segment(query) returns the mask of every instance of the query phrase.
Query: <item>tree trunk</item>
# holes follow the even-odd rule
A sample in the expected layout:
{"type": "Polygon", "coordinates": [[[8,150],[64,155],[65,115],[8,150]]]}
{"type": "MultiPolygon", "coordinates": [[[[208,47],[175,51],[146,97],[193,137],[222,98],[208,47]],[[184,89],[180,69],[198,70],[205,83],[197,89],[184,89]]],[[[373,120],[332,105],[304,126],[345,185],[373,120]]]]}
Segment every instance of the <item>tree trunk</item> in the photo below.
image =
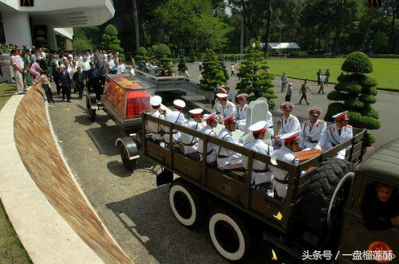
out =
{"type": "Polygon", "coordinates": [[[395,31],[395,8],[393,11],[391,27],[391,33],[389,45],[389,51],[390,53],[394,53],[394,45],[395,33],[394,29],[395,31]]]}
{"type": "Polygon", "coordinates": [[[267,3],[267,20],[266,29],[265,40],[265,44],[264,51],[265,51],[267,55],[267,53],[269,49],[268,47],[268,43],[270,42],[271,29],[271,25],[272,11],[273,13],[272,6],[272,0],[265,0],[267,3]]]}
{"type": "Polygon", "coordinates": [[[136,49],[137,51],[140,46],[139,35],[139,27],[138,16],[136,0],[132,0],[133,10],[133,18],[135,29],[135,41],[136,49]]]}

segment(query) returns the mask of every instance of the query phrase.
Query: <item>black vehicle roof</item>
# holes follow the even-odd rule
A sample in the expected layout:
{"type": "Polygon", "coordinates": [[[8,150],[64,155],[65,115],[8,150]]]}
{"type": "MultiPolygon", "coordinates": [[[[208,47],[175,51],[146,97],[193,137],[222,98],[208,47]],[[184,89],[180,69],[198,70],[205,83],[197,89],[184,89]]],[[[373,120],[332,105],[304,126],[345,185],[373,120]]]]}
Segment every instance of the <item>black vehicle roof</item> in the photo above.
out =
{"type": "Polygon", "coordinates": [[[397,183],[399,182],[399,138],[387,143],[371,154],[369,158],[365,161],[361,163],[357,169],[362,172],[378,178],[385,179],[392,182],[397,183]]]}

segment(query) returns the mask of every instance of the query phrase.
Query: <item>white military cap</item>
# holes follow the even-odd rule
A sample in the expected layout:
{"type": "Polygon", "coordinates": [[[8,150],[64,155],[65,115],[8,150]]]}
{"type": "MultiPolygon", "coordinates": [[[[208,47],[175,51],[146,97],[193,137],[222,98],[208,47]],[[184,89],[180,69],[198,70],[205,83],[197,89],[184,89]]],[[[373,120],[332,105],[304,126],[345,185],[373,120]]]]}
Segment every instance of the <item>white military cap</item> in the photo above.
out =
{"type": "Polygon", "coordinates": [[[297,132],[286,133],[288,134],[283,134],[280,138],[282,141],[283,139],[285,143],[294,142],[298,140],[299,139],[299,135],[300,131],[295,131],[297,132]]]}
{"type": "Polygon", "coordinates": [[[247,97],[248,99],[248,94],[246,93],[241,93],[236,96],[236,97],[241,100],[244,99],[245,101],[247,97]]]}
{"type": "Polygon", "coordinates": [[[225,99],[229,96],[227,94],[221,93],[217,93],[218,100],[219,99],[225,99]]]}
{"type": "Polygon", "coordinates": [[[257,101],[263,101],[267,102],[268,100],[268,99],[264,97],[260,97],[255,100],[257,101]]]}
{"type": "Polygon", "coordinates": [[[197,109],[193,109],[189,111],[190,115],[193,117],[200,117],[202,115],[203,109],[201,108],[195,108],[197,109]]]}
{"type": "Polygon", "coordinates": [[[227,124],[232,122],[236,123],[236,118],[234,113],[231,114],[224,119],[224,123],[227,124]]]}
{"type": "Polygon", "coordinates": [[[294,108],[294,104],[291,102],[284,102],[280,104],[281,109],[292,110],[294,108]]]}
{"type": "Polygon", "coordinates": [[[347,116],[348,111],[343,111],[345,112],[341,112],[331,117],[333,118],[337,121],[345,120],[349,120],[348,114],[347,116]]]}
{"type": "Polygon", "coordinates": [[[60,67],[61,68],[65,68],[65,65],[61,64],[60,67]]]}
{"type": "Polygon", "coordinates": [[[312,107],[311,109],[310,107],[308,111],[309,115],[320,116],[322,112],[322,109],[319,107],[312,107]]]}
{"type": "Polygon", "coordinates": [[[218,116],[214,113],[210,113],[212,114],[205,114],[204,116],[204,120],[207,122],[209,122],[216,119],[217,117],[218,116]]]}
{"type": "Polygon", "coordinates": [[[259,121],[254,124],[250,126],[249,127],[248,129],[254,133],[260,133],[266,131],[266,126],[267,122],[265,121],[259,121]]]}
{"type": "Polygon", "coordinates": [[[180,109],[183,109],[186,105],[186,104],[183,100],[179,99],[177,99],[173,101],[174,107],[174,108],[182,110],[180,109]]]}
{"type": "Polygon", "coordinates": [[[162,102],[162,97],[161,97],[157,95],[156,95],[152,97],[151,96],[150,103],[153,106],[159,106],[162,102]]]}
{"type": "Polygon", "coordinates": [[[223,93],[227,94],[227,90],[224,88],[220,87],[217,89],[219,93],[223,93]]]}

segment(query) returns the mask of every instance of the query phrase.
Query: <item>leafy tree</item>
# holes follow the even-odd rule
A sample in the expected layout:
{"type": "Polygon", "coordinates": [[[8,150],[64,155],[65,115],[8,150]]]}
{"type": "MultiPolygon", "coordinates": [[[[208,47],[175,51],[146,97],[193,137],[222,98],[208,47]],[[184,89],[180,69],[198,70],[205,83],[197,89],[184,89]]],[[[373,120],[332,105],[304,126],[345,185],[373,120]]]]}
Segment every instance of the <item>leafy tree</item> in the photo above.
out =
{"type": "Polygon", "coordinates": [[[106,49],[114,51],[121,53],[124,51],[120,46],[121,41],[118,38],[118,31],[115,26],[114,26],[110,24],[105,28],[104,33],[102,36],[102,41],[101,45],[106,49]]]}
{"type": "Polygon", "coordinates": [[[185,57],[180,57],[180,61],[178,65],[178,71],[181,73],[183,73],[188,69],[185,63],[184,58],[185,57]]]}
{"type": "Polygon", "coordinates": [[[214,91],[214,90],[218,85],[221,86],[225,85],[227,80],[223,71],[223,65],[222,65],[214,51],[210,50],[207,50],[205,56],[203,60],[203,66],[201,74],[202,74],[203,79],[200,80],[200,85],[201,89],[208,91],[214,91]]]}
{"type": "MultiPolygon", "coordinates": [[[[327,97],[329,100],[338,101],[335,103],[330,104],[326,113],[325,118],[328,121],[333,121],[332,116],[340,112],[348,110],[348,114],[351,120],[352,125],[360,128],[375,129],[379,129],[381,125],[378,119],[379,117],[378,112],[370,106],[376,102],[377,89],[374,87],[378,84],[374,79],[366,76],[365,74],[373,71],[372,63],[367,55],[361,52],[352,52],[345,60],[341,68],[346,74],[342,74],[338,78],[338,84],[334,87],[335,91],[330,92],[327,97]]],[[[375,142],[375,137],[368,133],[366,143],[370,145],[375,142]]]]}
{"type": "Polygon", "coordinates": [[[44,44],[48,42],[47,41],[45,38],[45,32],[42,30],[38,30],[36,33],[37,37],[36,38],[36,42],[40,44],[38,45],[41,47],[43,47],[44,44]]]}
{"type": "Polygon", "coordinates": [[[87,38],[75,38],[74,36],[73,43],[73,49],[78,50],[89,50],[93,49],[93,45],[91,41],[87,38]]]}
{"type": "Polygon", "coordinates": [[[268,73],[268,68],[266,60],[263,52],[260,46],[259,41],[251,40],[248,48],[248,52],[246,55],[245,60],[241,62],[241,66],[237,75],[241,80],[237,85],[237,89],[240,93],[243,92],[250,94],[253,94],[252,98],[255,99],[261,97],[266,97],[268,100],[269,107],[274,108],[276,105],[272,99],[274,99],[278,97],[272,88],[274,86],[272,82],[274,78],[273,74],[268,73]]]}

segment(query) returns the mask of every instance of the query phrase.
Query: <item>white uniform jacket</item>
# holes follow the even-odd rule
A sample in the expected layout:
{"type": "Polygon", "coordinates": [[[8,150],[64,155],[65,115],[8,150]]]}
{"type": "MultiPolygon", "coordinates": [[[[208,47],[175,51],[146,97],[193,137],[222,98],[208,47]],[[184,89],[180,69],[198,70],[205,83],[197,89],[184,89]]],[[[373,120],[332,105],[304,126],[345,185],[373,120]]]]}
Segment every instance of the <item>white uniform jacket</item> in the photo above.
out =
{"type": "MultiPolygon", "coordinates": [[[[186,118],[185,118],[183,113],[182,113],[176,109],[172,110],[174,111],[168,112],[165,116],[165,120],[176,124],[183,125],[187,122],[186,118]]],[[[162,127],[163,131],[165,132],[164,137],[165,142],[168,143],[169,143],[169,134],[171,133],[173,134],[172,137],[173,142],[180,142],[181,140],[181,132],[176,130],[174,130],[171,132],[169,131],[169,127],[163,126],[162,127]]]]}
{"type": "MultiPolygon", "coordinates": [[[[207,155],[206,162],[208,163],[212,163],[216,161],[217,157],[217,156],[214,145],[210,143],[207,143],[207,155]]],[[[209,126],[206,126],[199,130],[199,132],[201,132],[207,135],[217,137],[216,133],[213,131],[213,127],[209,126]]],[[[202,156],[204,144],[203,140],[199,139],[198,142],[198,152],[199,152],[201,156],[201,161],[203,158],[202,156]]]]}
{"type": "Polygon", "coordinates": [[[318,144],[317,148],[321,150],[322,146],[320,142],[320,138],[323,138],[327,127],[327,123],[322,120],[318,120],[313,124],[309,121],[311,120],[308,120],[304,121],[301,128],[300,141],[300,148],[304,150],[306,149],[310,149],[315,148],[318,144]]]}
{"type": "Polygon", "coordinates": [[[271,137],[273,137],[274,136],[273,121],[272,113],[269,111],[268,110],[267,116],[267,120],[266,120],[267,122],[266,127],[267,125],[267,129],[270,133],[271,137]]]}
{"type": "MultiPolygon", "coordinates": [[[[273,176],[266,163],[255,159],[253,159],[252,166],[252,173],[251,182],[256,185],[263,183],[270,182],[273,176]]],[[[256,139],[244,145],[245,148],[252,150],[256,152],[270,156],[272,155],[274,151],[273,147],[265,143],[260,139],[256,139]]],[[[248,169],[248,156],[242,156],[243,166],[246,169],[248,169]]]]}
{"type": "MultiPolygon", "coordinates": [[[[233,169],[242,167],[242,155],[239,153],[234,152],[228,149],[218,146],[216,146],[217,157],[217,161],[218,167],[222,168],[223,169],[233,169]]],[[[230,130],[223,128],[220,132],[218,136],[218,138],[219,138],[225,141],[238,145],[239,143],[235,141],[230,130]]]]}
{"type": "MultiPolygon", "coordinates": [[[[198,146],[198,138],[186,133],[181,133],[181,141],[183,145],[185,155],[186,154],[188,154],[197,152],[198,146]]],[[[191,119],[184,125],[188,128],[198,131],[203,128],[206,125],[202,123],[199,123],[193,119],[191,119]]]]}
{"type": "MultiPolygon", "coordinates": [[[[287,193],[288,179],[288,172],[272,165],[270,165],[270,170],[272,171],[274,178],[272,179],[273,187],[275,190],[278,196],[282,198],[285,198],[287,193]]],[[[282,147],[274,152],[272,156],[272,159],[276,159],[278,161],[284,161],[284,162],[292,164],[297,165],[299,164],[299,160],[294,156],[292,151],[283,145],[282,147]]]]}
{"type": "MultiPolygon", "coordinates": [[[[328,150],[339,144],[344,142],[348,140],[353,137],[353,130],[351,126],[346,126],[341,128],[341,133],[340,131],[336,125],[337,124],[332,124],[334,125],[331,125],[326,129],[325,134],[320,140],[320,143],[322,147],[324,144],[325,149],[328,150]]],[[[338,153],[335,157],[336,158],[345,159],[346,153],[347,148],[340,151],[338,153]]]]}
{"type": "MultiPolygon", "coordinates": [[[[146,126],[146,130],[149,131],[150,131],[152,139],[155,140],[162,140],[163,137],[161,135],[161,127],[159,124],[152,121],[147,121],[146,126]]],[[[153,108],[148,114],[154,117],[161,118],[159,119],[164,119],[164,115],[159,112],[161,111],[157,110],[154,110],[153,108]]]]}
{"type": "Polygon", "coordinates": [[[280,137],[286,134],[295,132],[300,131],[301,128],[300,123],[297,117],[291,114],[286,118],[283,116],[278,122],[279,127],[279,131],[278,133],[280,137]]]}
{"type": "Polygon", "coordinates": [[[237,114],[236,118],[240,120],[245,120],[247,115],[248,104],[246,104],[242,107],[241,105],[237,105],[236,110],[237,110],[237,114]]]}
{"type": "Polygon", "coordinates": [[[237,115],[236,111],[236,107],[235,104],[229,101],[226,102],[228,103],[224,106],[222,105],[220,114],[221,116],[221,117],[225,118],[232,114],[233,114],[237,115]]]}

